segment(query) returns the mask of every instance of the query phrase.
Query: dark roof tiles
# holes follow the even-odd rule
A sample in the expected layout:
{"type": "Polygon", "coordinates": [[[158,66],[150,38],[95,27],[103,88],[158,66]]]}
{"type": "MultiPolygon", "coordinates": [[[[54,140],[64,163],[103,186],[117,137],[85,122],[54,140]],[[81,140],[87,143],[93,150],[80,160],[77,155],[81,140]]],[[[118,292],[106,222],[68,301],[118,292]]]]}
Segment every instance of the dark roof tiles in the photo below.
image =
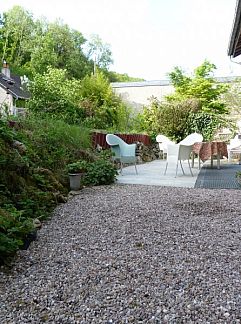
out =
{"type": "Polygon", "coordinates": [[[26,90],[23,89],[21,85],[21,80],[19,76],[11,74],[11,78],[9,78],[5,75],[2,73],[0,73],[0,87],[1,87],[11,94],[12,94],[14,98],[21,99],[29,99],[30,97],[30,93],[26,90]]]}

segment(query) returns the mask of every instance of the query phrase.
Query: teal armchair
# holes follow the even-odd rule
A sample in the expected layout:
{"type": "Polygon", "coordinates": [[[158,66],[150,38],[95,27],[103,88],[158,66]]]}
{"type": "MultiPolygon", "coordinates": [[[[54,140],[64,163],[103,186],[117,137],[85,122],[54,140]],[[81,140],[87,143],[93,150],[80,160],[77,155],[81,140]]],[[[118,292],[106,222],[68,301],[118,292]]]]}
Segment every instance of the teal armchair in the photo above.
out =
{"type": "Polygon", "coordinates": [[[106,141],[110,146],[111,150],[114,154],[113,159],[120,162],[121,168],[121,172],[122,174],[123,164],[134,164],[136,173],[137,175],[137,171],[136,162],[137,161],[136,154],[136,144],[128,144],[119,137],[113,134],[107,134],[106,137],[106,141]]]}

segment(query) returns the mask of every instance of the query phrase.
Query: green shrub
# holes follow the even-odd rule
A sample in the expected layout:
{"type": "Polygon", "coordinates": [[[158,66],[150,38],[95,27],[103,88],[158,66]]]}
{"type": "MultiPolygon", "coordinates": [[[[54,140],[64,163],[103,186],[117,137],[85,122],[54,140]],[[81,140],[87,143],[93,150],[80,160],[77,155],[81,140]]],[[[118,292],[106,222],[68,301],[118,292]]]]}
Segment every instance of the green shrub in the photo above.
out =
{"type": "Polygon", "coordinates": [[[108,80],[102,72],[98,71],[95,75],[87,76],[82,80],[81,86],[81,91],[82,99],[80,103],[81,108],[85,111],[85,118],[82,124],[93,129],[106,129],[112,127],[116,129],[122,129],[126,128],[130,117],[131,109],[128,107],[126,105],[117,94],[115,94],[108,80]]]}
{"type": "Polygon", "coordinates": [[[80,159],[82,150],[90,146],[89,131],[80,128],[76,126],[71,126],[61,121],[40,119],[33,116],[18,121],[19,127],[13,130],[8,127],[6,122],[0,120],[0,261],[13,254],[21,245],[26,234],[31,228],[33,218],[43,219],[47,218],[57,204],[65,201],[65,195],[68,191],[67,185],[67,181],[64,177],[66,173],[66,165],[71,161],[80,159]],[[25,149],[21,151],[13,145],[15,140],[21,141],[25,145],[25,149]],[[63,185],[66,180],[66,186],[63,185]]]}
{"type": "Polygon", "coordinates": [[[3,263],[4,259],[9,256],[13,255],[19,247],[21,247],[26,236],[33,228],[33,224],[31,220],[25,218],[22,211],[18,211],[14,206],[10,205],[5,205],[4,208],[0,208],[0,264],[3,263]]]}
{"type": "Polygon", "coordinates": [[[46,115],[60,119],[72,124],[75,123],[79,123],[84,117],[84,111],[79,105],[81,98],[81,85],[80,80],[68,79],[67,72],[66,70],[57,69],[49,67],[47,71],[43,74],[35,74],[34,79],[30,84],[31,98],[29,101],[28,106],[31,112],[39,113],[37,115],[46,115]]]}
{"type": "Polygon", "coordinates": [[[11,142],[12,141],[14,137],[14,133],[13,133],[12,129],[9,128],[6,122],[6,121],[0,119],[0,138],[8,142],[11,142]]]}
{"type": "Polygon", "coordinates": [[[157,100],[157,98],[151,98],[149,107],[145,107],[143,112],[138,118],[141,123],[143,129],[147,131],[150,136],[154,139],[158,133],[163,134],[176,141],[182,140],[186,135],[186,130],[188,127],[188,118],[190,113],[195,113],[200,110],[199,101],[192,99],[185,100],[181,102],[176,102],[164,103],[157,100]]]}
{"type": "Polygon", "coordinates": [[[109,184],[114,183],[115,180],[118,173],[116,168],[112,162],[110,158],[110,156],[109,152],[102,152],[97,160],[88,164],[87,168],[87,172],[83,180],[85,185],[105,185],[109,184]]]}
{"type": "Polygon", "coordinates": [[[86,172],[88,165],[86,161],[82,160],[83,161],[79,161],[71,163],[67,165],[67,169],[68,173],[73,174],[77,173],[81,173],[86,172]]]}
{"type": "Polygon", "coordinates": [[[112,163],[109,152],[103,152],[96,157],[90,149],[90,135],[88,130],[77,126],[70,126],[62,121],[51,119],[42,119],[31,114],[27,119],[18,119],[18,128],[13,130],[8,127],[6,122],[0,120],[0,263],[8,257],[13,255],[18,248],[22,245],[27,234],[31,231],[33,218],[37,218],[41,220],[47,218],[57,204],[65,201],[65,195],[68,191],[68,179],[66,170],[66,166],[71,167],[76,167],[76,160],[79,167],[79,160],[81,165],[87,168],[85,184],[90,185],[97,185],[114,183],[117,171],[112,163]],[[22,151],[13,145],[16,140],[22,142],[25,147],[22,151]]]}
{"type": "MultiPolygon", "coordinates": [[[[200,133],[203,135],[204,141],[209,141],[213,139],[215,134],[217,130],[218,129],[225,126],[228,122],[221,116],[223,115],[216,115],[205,112],[200,112],[196,113],[190,113],[187,120],[187,126],[185,130],[185,135],[187,135],[194,132],[200,133]]],[[[229,126],[231,125],[229,122],[229,126]]]]}

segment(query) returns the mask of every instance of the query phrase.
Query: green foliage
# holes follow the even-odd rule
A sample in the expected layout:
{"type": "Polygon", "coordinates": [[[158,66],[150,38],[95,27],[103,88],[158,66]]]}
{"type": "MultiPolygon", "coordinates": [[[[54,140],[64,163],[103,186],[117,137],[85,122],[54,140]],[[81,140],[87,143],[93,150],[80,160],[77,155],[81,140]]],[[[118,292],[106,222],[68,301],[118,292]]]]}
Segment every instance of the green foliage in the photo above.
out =
{"type": "Polygon", "coordinates": [[[71,30],[68,25],[64,24],[60,21],[57,21],[53,23],[48,23],[41,21],[37,21],[38,27],[38,32],[36,38],[35,36],[34,44],[31,56],[31,66],[34,73],[41,73],[45,72],[48,66],[59,69],[66,69],[68,76],[79,79],[83,78],[86,74],[91,72],[92,64],[87,58],[83,52],[82,47],[86,41],[81,33],[75,30],[71,30]]]}
{"type": "Polygon", "coordinates": [[[179,141],[192,132],[198,132],[202,134],[205,140],[209,140],[213,139],[216,130],[222,127],[227,127],[228,122],[223,116],[227,114],[228,109],[222,98],[223,94],[227,91],[227,86],[218,84],[215,81],[210,75],[215,67],[215,66],[206,60],[202,65],[195,69],[193,77],[186,76],[182,70],[177,67],[169,75],[175,89],[175,93],[165,97],[166,101],[161,103],[155,98],[151,98],[150,105],[144,109],[143,113],[138,116],[140,130],[146,130],[154,139],[157,133],[161,133],[177,141],[179,141]]]}
{"type": "Polygon", "coordinates": [[[109,65],[113,63],[113,61],[111,57],[112,54],[110,49],[110,45],[106,43],[103,43],[103,42],[99,36],[95,34],[94,34],[92,35],[91,35],[90,39],[87,44],[87,57],[92,60],[97,64],[99,68],[103,68],[106,71],[109,66],[109,65]]]}
{"type": "Polygon", "coordinates": [[[21,247],[26,236],[33,228],[33,224],[31,220],[24,217],[22,211],[18,211],[14,206],[10,205],[6,205],[2,207],[4,208],[0,208],[0,265],[6,257],[14,254],[19,247],[21,247]]]}
{"type": "Polygon", "coordinates": [[[20,75],[27,75],[30,79],[36,74],[44,74],[49,66],[58,69],[65,69],[69,77],[80,79],[94,71],[95,64],[105,73],[111,82],[140,81],[144,79],[130,77],[126,74],[120,74],[113,72],[108,73],[108,68],[113,62],[111,50],[109,44],[103,42],[98,35],[92,35],[88,41],[83,36],[81,32],[70,28],[68,25],[62,23],[60,20],[50,23],[44,18],[36,20],[30,12],[19,6],[15,6],[10,10],[5,12],[1,18],[0,25],[0,55],[10,63],[12,71],[20,75]]]}
{"type": "Polygon", "coordinates": [[[142,123],[143,121],[143,128],[147,130],[150,134],[155,133],[155,132],[159,127],[160,111],[159,106],[160,108],[160,103],[157,98],[152,97],[152,98],[148,99],[150,100],[150,106],[144,107],[143,114],[142,123]]]}
{"type": "Polygon", "coordinates": [[[0,121],[0,138],[8,142],[9,142],[13,141],[14,135],[13,130],[8,127],[6,121],[2,120],[1,118],[0,121]]]}
{"type": "Polygon", "coordinates": [[[59,69],[65,68],[70,76],[78,79],[83,78],[86,74],[91,72],[93,64],[85,55],[82,48],[86,41],[81,33],[58,21],[49,24],[46,20],[34,20],[31,13],[18,6],[14,6],[12,9],[5,13],[2,25],[0,28],[0,53],[10,64],[14,72],[22,75],[25,74],[31,77],[37,73],[45,73],[48,66],[59,69]]]}
{"type": "Polygon", "coordinates": [[[73,174],[79,173],[83,173],[86,172],[88,164],[86,161],[82,160],[83,161],[79,161],[71,163],[67,165],[67,169],[68,173],[73,174]]]}
{"type": "Polygon", "coordinates": [[[216,131],[218,129],[225,126],[227,123],[227,121],[219,115],[211,114],[210,114],[206,112],[199,112],[197,113],[190,113],[188,117],[187,123],[187,127],[185,130],[185,135],[187,135],[194,132],[200,133],[202,134],[205,141],[209,141],[213,139],[216,131]]]}
{"type": "Polygon", "coordinates": [[[28,148],[28,157],[33,162],[35,167],[43,167],[51,170],[57,174],[63,170],[64,170],[67,164],[74,160],[78,160],[81,153],[81,149],[87,149],[91,146],[89,130],[75,125],[70,125],[60,120],[50,119],[46,118],[40,119],[38,115],[32,115],[21,120],[21,124],[22,126],[19,131],[19,138],[28,148]]]}
{"type": "Polygon", "coordinates": [[[225,104],[234,116],[235,115],[239,115],[241,110],[241,78],[236,78],[230,85],[229,89],[228,90],[222,97],[222,99],[225,104]]]}
{"type": "MultiPolygon", "coordinates": [[[[25,237],[32,228],[32,218],[45,219],[58,203],[65,201],[64,196],[68,190],[68,181],[66,173],[66,165],[73,161],[77,161],[83,158],[83,150],[90,148],[90,139],[88,131],[76,126],[71,126],[63,122],[52,119],[40,119],[39,116],[30,116],[27,118],[18,120],[18,127],[13,130],[9,128],[6,121],[0,120],[0,262],[8,256],[12,255],[22,244],[25,237]],[[26,149],[22,151],[14,146],[16,140],[21,141],[24,145],[26,149]]],[[[85,152],[84,158],[89,155],[85,152]]]]}
{"type": "Polygon", "coordinates": [[[10,61],[13,69],[20,65],[25,65],[29,58],[29,44],[33,36],[33,29],[34,23],[31,14],[19,6],[14,6],[13,8],[3,15],[3,23],[0,29],[0,51],[1,57],[6,59],[9,63],[10,61]]]}
{"type": "Polygon", "coordinates": [[[131,109],[121,101],[120,97],[115,94],[108,80],[102,72],[97,72],[95,75],[87,76],[81,81],[71,79],[67,79],[66,71],[49,68],[47,72],[42,75],[37,74],[34,79],[30,84],[30,89],[32,96],[28,104],[29,110],[41,116],[49,115],[52,118],[61,119],[70,124],[80,124],[84,127],[99,129],[105,129],[111,127],[118,129],[126,129],[130,119],[131,109]]]}
{"type": "Polygon", "coordinates": [[[91,163],[88,163],[87,170],[87,172],[84,178],[84,184],[89,185],[106,185],[110,184],[114,182],[118,173],[116,168],[112,162],[110,157],[110,153],[106,151],[102,151],[104,152],[101,152],[99,158],[95,161],[91,163]]]}
{"type": "Polygon", "coordinates": [[[125,103],[121,101],[120,100],[118,107],[117,114],[116,123],[112,129],[107,129],[111,132],[125,132],[123,133],[129,132],[129,130],[133,128],[133,109],[125,103]]]}
{"type": "Polygon", "coordinates": [[[224,114],[229,112],[227,108],[221,99],[221,95],[227,92],[229,86],[222,84],[218,84],[210,74],[216,69],[215,65],[205,60],[203,64],[195,69],[193,77],[187,77],[184,73],[179,67],[175,67],[173,72],[169,73],[169,76],[173,85],[175,89],[175,93],[170,95],[166,97],[168,101],[178,101],[190,98],[195,98],[199,100],[202,106],[202,110],[208,113],[215,114],[224,114]]]}
{"type": "Polygon", "coordinates": [[[121,100],[120,97],[115,94],[108,80],[102,72],[97,71],[95,75],[87,76],[84,78],[81,84],[81,90],[82,100],[80,104],[85,113],[86,118],[85,119],[83,125],[96,129],[106,129],[112,127],[118,128],[122,128],[128,118],[129,118],[130,110],[121,100]],[[126,119],[122,119],[124,114],[126,119]]]}
{"type": "Polygon", "coordinates": [[[67,75],[65,70],[61,70],[50,68],[48,68],[47,72],[42,75],[36,73],[34,80],[30,84],[30,89],[32,96],[28,104],[30,111],[40,114],[49,115],[56,118],[64,120],[70,123],[75,123],[80,122],[84,115],[84,111],[79,106],[79,104],[81,97],[80,91],[81,87],[80,81],[76,80],[71,80],[67,79],[67,75]]]}
{"type": "Polygon", "coordinates": [[[147,131],[150,136],[154,139],[158,133],[163,134],[176,141],[183,139],[186,135],[186,130],[189,129],[188,118],[190,113],[196,113],[200,110],[200,106],[198,100],[191,100],[191,99],[180,102],[160,103],[156,98],[152,98],[149,107],[145,107],[143,113],[139,118],[139,120],[142,120],[142,128],[147,131]]]}
{"type": "Polygon", "coordinates": [[[144,79],[135,77],[132,77],[125,73],[126,74],[122,74],[112,71],[104,71],[104,72],[108,78],[110,82],[128,82],[141,81],[145,81],[144,79]]]}

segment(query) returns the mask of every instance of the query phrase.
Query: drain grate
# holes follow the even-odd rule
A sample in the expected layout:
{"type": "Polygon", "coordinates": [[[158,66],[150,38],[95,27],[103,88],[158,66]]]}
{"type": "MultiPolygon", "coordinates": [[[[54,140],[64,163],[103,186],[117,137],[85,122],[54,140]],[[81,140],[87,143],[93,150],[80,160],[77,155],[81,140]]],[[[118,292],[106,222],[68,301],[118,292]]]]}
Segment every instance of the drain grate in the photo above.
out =
{"type": "Polygon", "coordinates": [[[195,184],[195,188],[199,188],[222,189],[241,189],[241,187],[236,178],[236,172],[241,171],[241,165],[233,164],[228,164],[226,165],[221,165],[221,169],[219,170],[215,168],[211,168],[211,166],[209,165],[204,165],[200,171],[195,184]]]}

